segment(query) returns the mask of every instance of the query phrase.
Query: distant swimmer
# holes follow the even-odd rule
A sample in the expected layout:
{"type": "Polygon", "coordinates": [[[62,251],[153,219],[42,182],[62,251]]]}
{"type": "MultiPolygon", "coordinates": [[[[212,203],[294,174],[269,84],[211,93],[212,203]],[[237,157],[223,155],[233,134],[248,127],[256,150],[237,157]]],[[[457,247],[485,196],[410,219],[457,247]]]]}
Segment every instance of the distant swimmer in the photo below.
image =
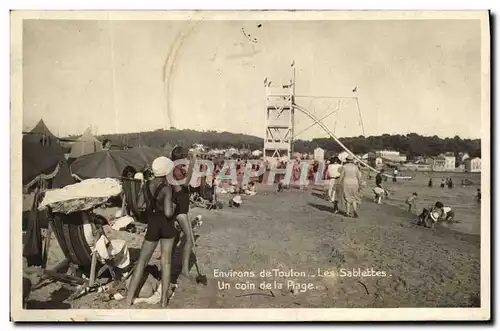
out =
{"type": "Polygon", "coordinates": [[[441,181],[441,186],[440,184],[441,188],[444,188],[446,184],[447,181],[446,178],[443,178],[441,181]]]}
{"type": "Polygon", "coordinates": [[[428,185],[429,189],[430,188],[433,186],[433,182],[432,178],[429,178],[428,185]]]}
{"type": "Polygon", "coordinates": [[[481,192],[480,188],[478,188],[476,193],[475,198],[478,202],[481,202],[481,192]]]}

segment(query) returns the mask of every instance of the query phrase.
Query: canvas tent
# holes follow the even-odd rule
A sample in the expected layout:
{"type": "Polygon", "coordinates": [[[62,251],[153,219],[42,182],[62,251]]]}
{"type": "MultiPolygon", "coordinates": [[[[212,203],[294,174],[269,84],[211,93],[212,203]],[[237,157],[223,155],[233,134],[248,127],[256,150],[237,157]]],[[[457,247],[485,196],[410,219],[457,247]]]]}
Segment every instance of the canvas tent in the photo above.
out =
{"type": "Polygon", "coordinates": [[[51,186],[48,188],[60,188],[73,183],[74,181],[71,175],[69,167],[65,160],[63,151],[59,144],[53,145],[42,145],[38,142],[31,139],[27,136],[23,137],[22,150],[22,180],[23,186],[33,181],[38,176],[42,174],[50,174],[55,170],[58,164],[60,164],[60,168],[55,177],[51,182],[51,186]]]}
{"type": "Polygon", "coordinates": [[[37,142],[43,145],[49,145],[49,146],[58,144],[58,140],[56,136],[50,131],[42,119],[41,119],[35,127],[29,132],[25,136],[26,139],[35,142],[37,142]]]}
{"type": "Polygon", "coordinates": [[[98,139],[94,137],[89,127],[84,133],[81,137],[77,139],[77,141],[73,143],[69,157],[69,159],[75,159],[85,155],[98,152],[103,149],[102,144],[98,139]]]}

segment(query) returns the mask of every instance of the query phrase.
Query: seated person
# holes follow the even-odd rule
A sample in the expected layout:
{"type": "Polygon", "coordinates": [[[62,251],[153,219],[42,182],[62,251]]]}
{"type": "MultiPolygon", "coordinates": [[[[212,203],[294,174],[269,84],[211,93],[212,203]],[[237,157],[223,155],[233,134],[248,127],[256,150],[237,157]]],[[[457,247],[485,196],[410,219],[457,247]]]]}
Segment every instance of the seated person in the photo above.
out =
{"type": "Polygon", "coordinates": [[[442,217],[440,221],[453,222],[454,222],[455,213],[452,209],[452,208],[447,206],[443,206],[442,208],[443,212],[442,217]]]}
{"type": "Polygon", "coordinates": [[[428,209],[424,208],[423,212],[419,216],[419,220],[417,224],[427,226],[425,227],[430,227],[434,228],[435,223],[444,221],[449,222],[454,222],[455,213],[451,207],[445,206],[439,201],[434,204],[435,205],[428,208],[428,209]]]}
{"type": "Polygon", "coordinates": [[[256,186],[254,182],[252,181],[250,181],[248,185],[245,188],[245,194],[253,196],[254,195],[256,195],[256,186]]]}
{"type": "Polygon", "coordinates": [[[386,197],[387,198],[389,194],[388,193],[385,189],[382,188],[377,186],[373,190],[375,197],[374,202],[380,204],[382,203],[382,197],[386,197]]]}

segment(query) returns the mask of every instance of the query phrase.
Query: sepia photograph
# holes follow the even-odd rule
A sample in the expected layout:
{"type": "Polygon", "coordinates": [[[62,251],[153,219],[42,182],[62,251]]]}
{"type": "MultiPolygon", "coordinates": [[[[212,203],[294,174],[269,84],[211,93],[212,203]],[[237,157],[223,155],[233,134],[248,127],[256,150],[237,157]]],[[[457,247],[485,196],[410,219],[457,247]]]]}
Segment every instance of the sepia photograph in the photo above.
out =
{"type": "Polygon", "coordinates": [[[11,11],[11,318],[16,321],[325,321],[490,320],[490,20],[488,11],[154,11],[11,11]]]}

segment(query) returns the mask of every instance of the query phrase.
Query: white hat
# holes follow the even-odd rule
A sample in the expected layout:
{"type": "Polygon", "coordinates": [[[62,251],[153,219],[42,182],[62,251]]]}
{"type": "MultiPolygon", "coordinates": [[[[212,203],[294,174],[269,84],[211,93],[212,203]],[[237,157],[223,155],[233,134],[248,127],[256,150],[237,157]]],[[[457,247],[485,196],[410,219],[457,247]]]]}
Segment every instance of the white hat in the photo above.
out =
{"type": "Polygon", "coordinates": [[[355,158],[351,155],[347,155],[345,158],[346,161],[353,161],[354,159],[355,158]]]}
{"type": "Polygon", "coordinates": [[[234,203],[239,204],[243,203],[242,202],[242,199],[240,195],[235,196],[233,199],[232,199],[234,203]]]}
{"type": "Polygon", "coordinates": [[[134,179],[137,180],[144,180],[144,176],[142,172],[138,172],[134,175],[134,179]]]}
{"type": "Polygon", "coordinates": [[[168,175],[173,169],[174,165],[173,161],[168,158],[164,156],[162,156],[157,158],[153,161],[152,166],[153,173],[155,177],[160,177],[168,175]]]}

